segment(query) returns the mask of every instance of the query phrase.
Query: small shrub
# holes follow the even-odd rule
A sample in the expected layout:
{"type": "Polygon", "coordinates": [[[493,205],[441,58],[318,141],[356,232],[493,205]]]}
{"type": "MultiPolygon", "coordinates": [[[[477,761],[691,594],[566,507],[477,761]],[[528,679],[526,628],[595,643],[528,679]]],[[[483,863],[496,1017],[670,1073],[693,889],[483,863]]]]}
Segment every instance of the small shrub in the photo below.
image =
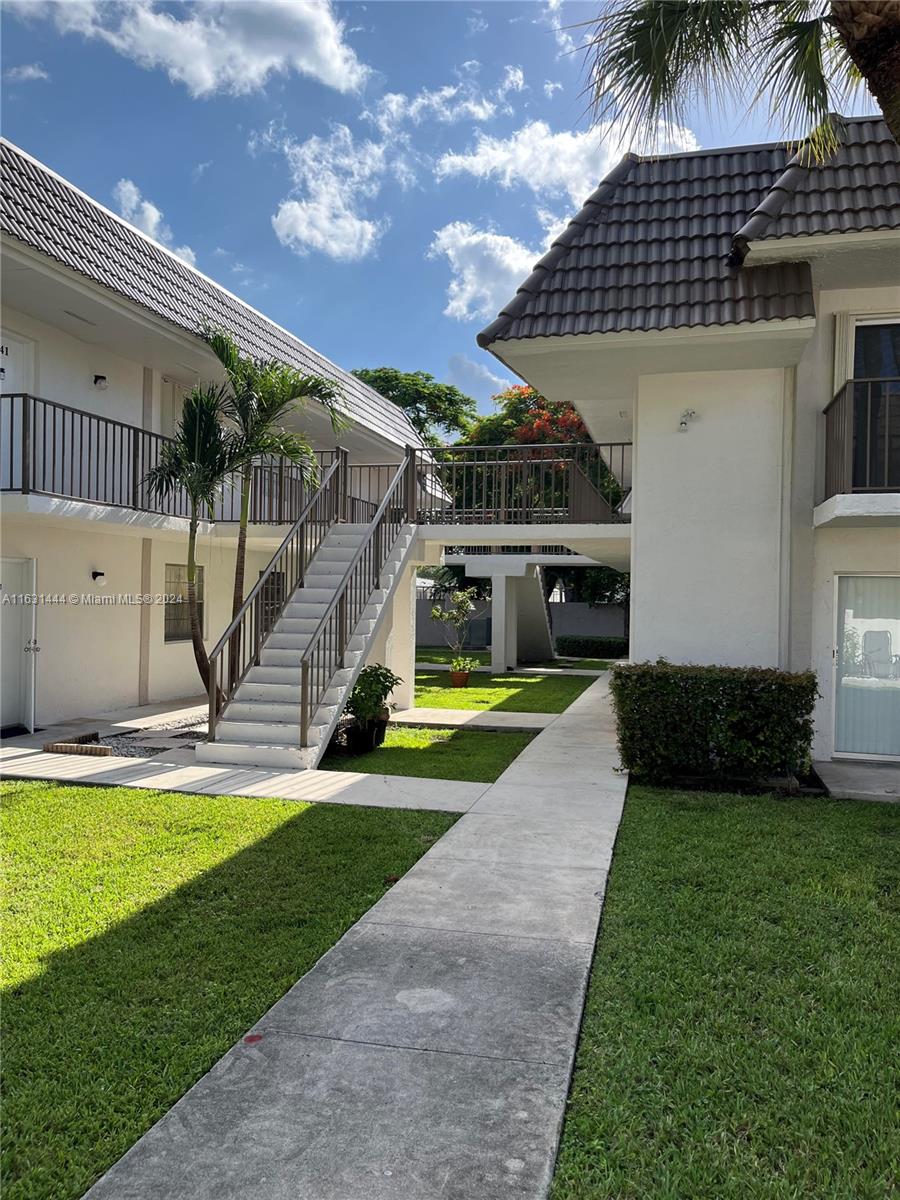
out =
{"type": "Polygon", "coordinates": [[[816,678],[812,672],[792,673],[773,669],[683,665],[662,662],[615,666],[610,685],[618,721],[618,743],[624,767],[653,783],[686,776],[717,778],[749,777],[757,779],[774,774],[802,773],[809,769],[813,728],[812,713],[817,693],[816,678]]]}
{"type": "Polygon", "coordinates": [[[575,657],[614,658],[626,657],[628,653],[628,639],[623,637],[607,637],[580,635],[561,635],[555,639],[556,653],[560,655],[575,657]]]}

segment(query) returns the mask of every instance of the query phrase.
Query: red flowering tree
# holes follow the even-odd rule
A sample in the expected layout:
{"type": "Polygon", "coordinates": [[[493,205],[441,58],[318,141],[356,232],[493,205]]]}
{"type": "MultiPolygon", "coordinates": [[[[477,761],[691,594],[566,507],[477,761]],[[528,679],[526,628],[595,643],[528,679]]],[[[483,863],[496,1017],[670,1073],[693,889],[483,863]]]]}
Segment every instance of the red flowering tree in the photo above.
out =
{"type": "Polygon", "coordinates": [[[496,412],[478,419],[463,440],[464,444],[479,445],[541,444],[590,442],[592,438],[572,403],[548,401],[532,387],[525,385],[513,385],[492,397],[497,408],[496,412]]]}

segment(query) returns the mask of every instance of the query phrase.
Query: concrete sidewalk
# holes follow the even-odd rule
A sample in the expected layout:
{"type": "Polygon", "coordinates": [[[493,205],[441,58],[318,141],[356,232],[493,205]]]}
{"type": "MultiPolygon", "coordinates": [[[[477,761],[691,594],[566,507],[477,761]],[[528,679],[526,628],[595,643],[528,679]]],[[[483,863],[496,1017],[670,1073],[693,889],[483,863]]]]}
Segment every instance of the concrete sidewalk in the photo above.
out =
{"type": "Polygon", "coordinates": [[[442,811],[462,813],[468,810],[490,784],[319,770],[286,770],[197,763],[192,750],[183,748],[165,751],[150,758],[120,757],[91,757],[46,753],[38,748],[12,747],[0,750],[0,777],[50,780],[58,782],[155,789],[209,795],[236,795],[313,802],[442,811]]]}
{"type": "Polygon", "coordinates": [[[465,816],[87,1194],[93,1200],[411,1200],[485,1200],[544,1197],[551,1179],[592,953],[627,780],[618,773],[606,681],[600,679],[547,727],[495,784],[484,788],[465,816]]]}
{"type": "Polygon", "coordinates": [[[463,710],[419,707],[392,712],[391,722],[398,725],[425,726],[444,728],[473,728],[488,731],[514,731],[537,732],[548,727],[556,718],[558,714],[538,713],[522,713],[493,710],[463,710]]]}

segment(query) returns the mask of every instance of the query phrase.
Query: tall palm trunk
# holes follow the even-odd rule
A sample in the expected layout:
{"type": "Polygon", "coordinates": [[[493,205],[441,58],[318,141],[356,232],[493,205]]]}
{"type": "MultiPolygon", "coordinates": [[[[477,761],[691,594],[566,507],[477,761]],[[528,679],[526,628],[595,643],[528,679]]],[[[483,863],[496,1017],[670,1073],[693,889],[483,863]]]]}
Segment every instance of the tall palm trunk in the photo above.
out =
{"type": "Polygon", "coordinates": [[[189,614],[192,645],[196,662],[206,693],[209,689],[210,670],[208,657],[203,640],[196,586],[196,544],[198,525],[197,505],[192,502],[189,529],[187,572],[187,583],[189,614]]]}
{"type": "Polygon", "coordinates": [[[885,120],[895,140],[900,144],[900,5],[897,0],[831,0],[831,18],[849,56],[865,80],[871,93],[881,109],[885,120]]]}
{"type": "Polygon", "coordinates": [[[252,464],[248,463],[243,466],[241,474],[241,499],[239,529],[237,543],[233,595],[232,620],[236,617],[243,603],[247,532],[248,528],[252,485],[252,464]]]}
{"type": "MultiPolygon", "coordinates": [[[[244,589],[247,533],[248,528],[252,485],[252,463],[248,463],[243,466],[241,473],[241,499],[239,528],[237,542],[233,592],[232,621],[236,618],[244,601],[244,589]]],[[[239,628],[232,636],[229,648],[229,685],[233,688],[238,679],[241,632],[239,628]]]]}

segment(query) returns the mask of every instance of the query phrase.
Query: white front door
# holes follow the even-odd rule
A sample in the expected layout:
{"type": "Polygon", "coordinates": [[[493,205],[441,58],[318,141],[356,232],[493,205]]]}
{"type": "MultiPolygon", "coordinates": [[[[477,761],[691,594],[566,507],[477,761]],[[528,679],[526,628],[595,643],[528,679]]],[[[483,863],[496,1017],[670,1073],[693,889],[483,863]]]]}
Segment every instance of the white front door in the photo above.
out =
{"type": "Polygon", "coordinates": [[[0,562],[0,728],[22,726],[33,729],[32,699],[34,663],[36,652],[34,644],[34,606],[13,600],[31,593],[34,585],[34,560],[2,558],[0,562]]]}
{"type": "Polygon", "coordinates": [[[889,758],[900,757],[900,576],[847,576],[838,577],[837,598],[837,635],[835,659],[835,753],[889,758]]]}

